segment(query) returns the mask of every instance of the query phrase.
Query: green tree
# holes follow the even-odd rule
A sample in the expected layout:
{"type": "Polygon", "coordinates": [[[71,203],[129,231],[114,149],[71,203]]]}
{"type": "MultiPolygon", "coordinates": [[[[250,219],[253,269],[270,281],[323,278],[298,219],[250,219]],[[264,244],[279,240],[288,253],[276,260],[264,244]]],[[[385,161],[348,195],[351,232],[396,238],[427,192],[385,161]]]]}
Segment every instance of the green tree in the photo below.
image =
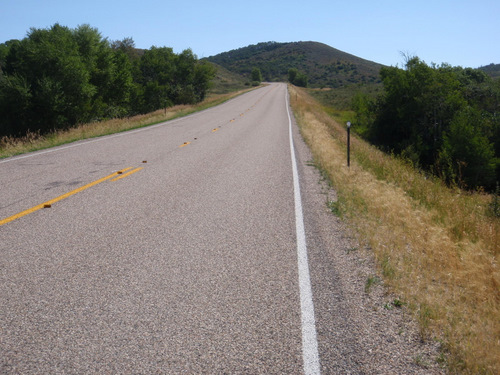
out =
{"type": "Polygon", "coordinates": [[[111,47],[114,51],[118,50],[126,54],[129,59],[132,63],[140,60],[140,56],[138,50],[136,49],[134,40],[132,38],[128,37],[129,38],[125,38],[122,40],[114,41],[111,43],[111,47]]]}
{"type": "Polygon", "coordinates": [[[195,67],[193,84],[197,102],[201,101],[205,99],[207,93],[211,86],[212,82],[216,75],[216,69],[213,64],[205,61],[198,61],[195,67]]]}
{"type": "Polygon", "coordinates": [[[180,55],[175,55],[171,48],[162,47],[162,48],[153,47],[144,53],[139,64],[141,73],[138,82],[143,87],[144,103],[143,111],[151,111],[174,104],[189,104],[198,102],[204,99],[209,88],[211,80],[215,77],[215,69],[212,64],[205,62],[199,62],[196,57],[190,49],[184,50],[180,55]]]}
{"type": "Polygon", "coordinates": [[[301,87],[307,87],[308,85],[308,79],[306,75],[300,72],[299,72],[296,78],[295,77],[294,85],[301,87]]]}
{"type": "Polygon", "coordinates": [[[456,183],[462,187],[475,188],[481,186],[492,189],[494,187],[496,163],[495,154],[493,145],[484,134],[482,127],[484,126],[484,121],[479,111],[469,107],[461,111],[455,116],[450,125],[449,131],[445,133],[443,145],[439,155],[438,164],[441,168],[442,175],[449,183],[456,183]]]}
{"type": "Polygon", "coordinates": [[[258,67],[254,67],[252,70],[251,75],[251,80],[254,82],[258,82],[258,83],[262,82],[262,75],[261,71],[258,67]]]}
{"type": "Polygon", "coordinates": [[[11,40],[0,44],[0,76],[5,68],[7,55],[9,54],[10,46],[15,43],[18,43],[18,40],[11,40]]]}
{"type": "Polygon", "coordinates": [[[384,85],[385,94],[378,103],[376,119],[370,133],[370,137],[373,142],[397,153],[408,152],[417,153],[421,165],[425,167],[432,165],[442,144],[442,134],[447,128],[455,112],[461,109],[466,103],[460,92],[460,84],[451,68],[445,65],[439,68],[429,66],[417,58],[410,58],[407,63],[405,70],[394,67],[385,67],[381,69],[381,75],[384,85]]]}
{"type": "Polygon", "coordinates": [[[368,129],[373,122],[374,118],[373,113],[374,104],[371,98],[366,94],[362,93],[358,93],[352,99],[351,107],[356,112],[355,118],[355,122],[358,134],[364,134],[368,129]]]}
{"type": "Polygon", "coordinates": [[[175,63],[176,67],[174,85],[174,95],[173,100],[175,104],[191,104],[197,102],[197,99],[195,93],[194,84],[195,68],[197,59],[191,49],[186,49],[176,57],[175,63]]]}
{"type": "Polygon", "coordinates": [[[79,53],[78,45],[74,39],[71,30],[65,27],[56,24],[49,29],[32,29],[25,39],[11,46],[6,62],[5,74],[10,75],[17,75],[25,79],[30,91],[31,100],[29,113],[26,117],[26,123],[16,125],[16,134],[26,128],[39,129],[43,132],[54,129],[66,127],[88,119],[85,109],[90,108],[90,102],[95,89],[89,82],[90,75],[79,53]]]}
{"type": "Polygon", "coordinates": [[[132,63],[124,51],[119,50],[113,52],[112,60],[113,64],[113,68],[111,77],[106,94],[107,112],[105,116],[109,118],[126,116],[132,112],[132,99],[137,91],[137,86],[133,83],[132,63]]]}
{"type": "MultiPolygon", "coordinates": [[[[500,85],[496,86],[484,73],[468,68],[452,67],[446,64],[429,66],[414,56],[407,60],[405,69],[394,67],[385,67],[380,70],[384,86],[384,93],[370,111],[374,119],[373,123],[369,126],[368,137],[372,142],[386,150],[402,155],[425,169],[435,171],[450,183],[457,183],[470,188],[481,186],[491,189],[500,172],[499,160],[500,152],[500,120],[497,115],[500,108],[500,85]]],[[[365,116],[366,108],[360,103],[353,103],[359,117],[369,120],[370,116],[365,116]]]]}
{"type": "Polygon", "coordinates": [[[128,102],[128,98],[132,89],[131,66],[123,52],[112,50],[107,40],[102,38],[98,30],[87,25],[82,25],[73,31],[75,40],[78,45],[80,57],[85,64],[90,76],[89,83],[96,89],[91,99],[91,106],[88,110],[90,116],[94,119],[109,118],[121,116],[125,115],[129,111],[128,102]]]}
{"type": "Polygon", "coordinates": [[[173,104],[174,89],[175,62],[176,58],[172,48],[164,47],[152,47],[145,52],[141,59],[139,67],[140,67],[141,75],[139,82],[144,89],[144,106],[141,110],[145,112],[153,111],[161,108],[165,108],[173,104]]]}
{"type": "Polygon", "coordinates": [[[25,134],[29,129],[29,114],[31,103],[31,94],[29,85],[25,78],[16,74],[8,76],[0,75],[0,135],[17,135],[25,134]]]}
{"type": "Polygon", "coordinates": [[[298,69],[294,68],[290,68],[288,71],[288,81],[294,85],[302,87],[307,87],[308,83],[308,79],[306,75],[298,71],[298,69]]]}

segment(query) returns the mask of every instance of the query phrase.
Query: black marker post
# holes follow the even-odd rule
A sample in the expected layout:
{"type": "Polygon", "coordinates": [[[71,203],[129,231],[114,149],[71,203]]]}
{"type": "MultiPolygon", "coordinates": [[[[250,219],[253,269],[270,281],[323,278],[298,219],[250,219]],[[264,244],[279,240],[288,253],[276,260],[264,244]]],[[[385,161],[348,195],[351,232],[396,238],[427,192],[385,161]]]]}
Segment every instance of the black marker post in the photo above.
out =
{"type": "Polygon", "coordinates": [[[350,132],[351,122],[347,122],[347,166],[350,167],[350,132]]]}

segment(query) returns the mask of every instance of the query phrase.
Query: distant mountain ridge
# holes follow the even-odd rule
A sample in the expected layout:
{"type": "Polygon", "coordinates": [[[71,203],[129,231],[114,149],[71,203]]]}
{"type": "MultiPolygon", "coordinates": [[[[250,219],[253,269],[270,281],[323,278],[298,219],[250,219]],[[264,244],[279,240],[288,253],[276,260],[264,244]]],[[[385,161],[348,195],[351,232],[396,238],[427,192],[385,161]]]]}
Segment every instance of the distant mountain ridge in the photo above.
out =
{"type": "Polygon", "coordinates": [[[288,43],[266,42],[229,51],[207,58],[207,60],[223,67],[232,72],[249,77],[252,69],[257,66],[261,71],[265,81],[286,81],[288,76],[288,69],[295,68],[307,75],[310,87],[338,87],[349,84],[360,83],[372,83],[380,81],[379,70],[384,65],[367,60],[358,57],[339,50],[322,43],[310,42],[292,42],[288,43]]]}

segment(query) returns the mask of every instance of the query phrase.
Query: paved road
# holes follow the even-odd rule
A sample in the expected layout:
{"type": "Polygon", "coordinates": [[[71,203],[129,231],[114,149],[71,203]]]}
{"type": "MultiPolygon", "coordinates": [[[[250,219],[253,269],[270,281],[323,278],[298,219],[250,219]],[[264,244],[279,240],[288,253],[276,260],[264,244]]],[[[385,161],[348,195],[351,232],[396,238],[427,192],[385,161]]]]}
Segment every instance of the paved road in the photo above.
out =
{"type": "Polygon", "coordinates": [[[177,372],[200,373],[300,373],[303,367],[293,183],[285,99],[286,86],[276,84],[247,94],[221,106],[157,127],[83,143],[76,146],[4,161],[0,166],[0,219],[5,222],[0,228],[1,372],[38,373],[126,373],[177,372]],[[50,208],[36,210],[37,206],[61,196],[65,198],[52,203],[50,208]],[[9,222],[4,219],[31,209],[26,215],[9,222]],[[77,190],[110,175],[106,180],[82,190],[77,190]],[[116,181],[130,171],[136,172],[116,181]]]}
{"type": "MultiPolygon", "coordinates": [[[[317,172],[308,163],[312,159],[293,125],[299,178],[303,187],[301,201],[293,174],[285,84],[273,84],[244,95],[212,109],[160,125],[0,161],[0,373],[17,374],[100,374],[203,373],[294,374],[319,372],[318,355],[322,373],[400,373],[404,336],[398,327],[387,333],[384,312],[378,317],[354,291],[365,287],[355,259],[345,259],[347,246],[335,218],[327,211],[317,172]],[[306,259],[298,204],[303,201],[306,240],[309,250],[309,267],[306,259]],[[310,267],[313,299],[309,299],[307,271],[310,267]]],[[[411,363],[403,372],[411,373],[411,363]]]]}

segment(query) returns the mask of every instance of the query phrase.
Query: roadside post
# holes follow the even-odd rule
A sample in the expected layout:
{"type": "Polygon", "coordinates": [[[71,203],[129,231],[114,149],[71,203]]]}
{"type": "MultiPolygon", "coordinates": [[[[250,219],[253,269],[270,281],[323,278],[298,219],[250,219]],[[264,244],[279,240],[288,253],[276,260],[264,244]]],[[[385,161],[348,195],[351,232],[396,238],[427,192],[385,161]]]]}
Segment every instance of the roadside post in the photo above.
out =
{"type": "Polygon", "coordinates": [[[347,166],[350,167],[350,132],[351,122],[347,122],[347,166]]]}

